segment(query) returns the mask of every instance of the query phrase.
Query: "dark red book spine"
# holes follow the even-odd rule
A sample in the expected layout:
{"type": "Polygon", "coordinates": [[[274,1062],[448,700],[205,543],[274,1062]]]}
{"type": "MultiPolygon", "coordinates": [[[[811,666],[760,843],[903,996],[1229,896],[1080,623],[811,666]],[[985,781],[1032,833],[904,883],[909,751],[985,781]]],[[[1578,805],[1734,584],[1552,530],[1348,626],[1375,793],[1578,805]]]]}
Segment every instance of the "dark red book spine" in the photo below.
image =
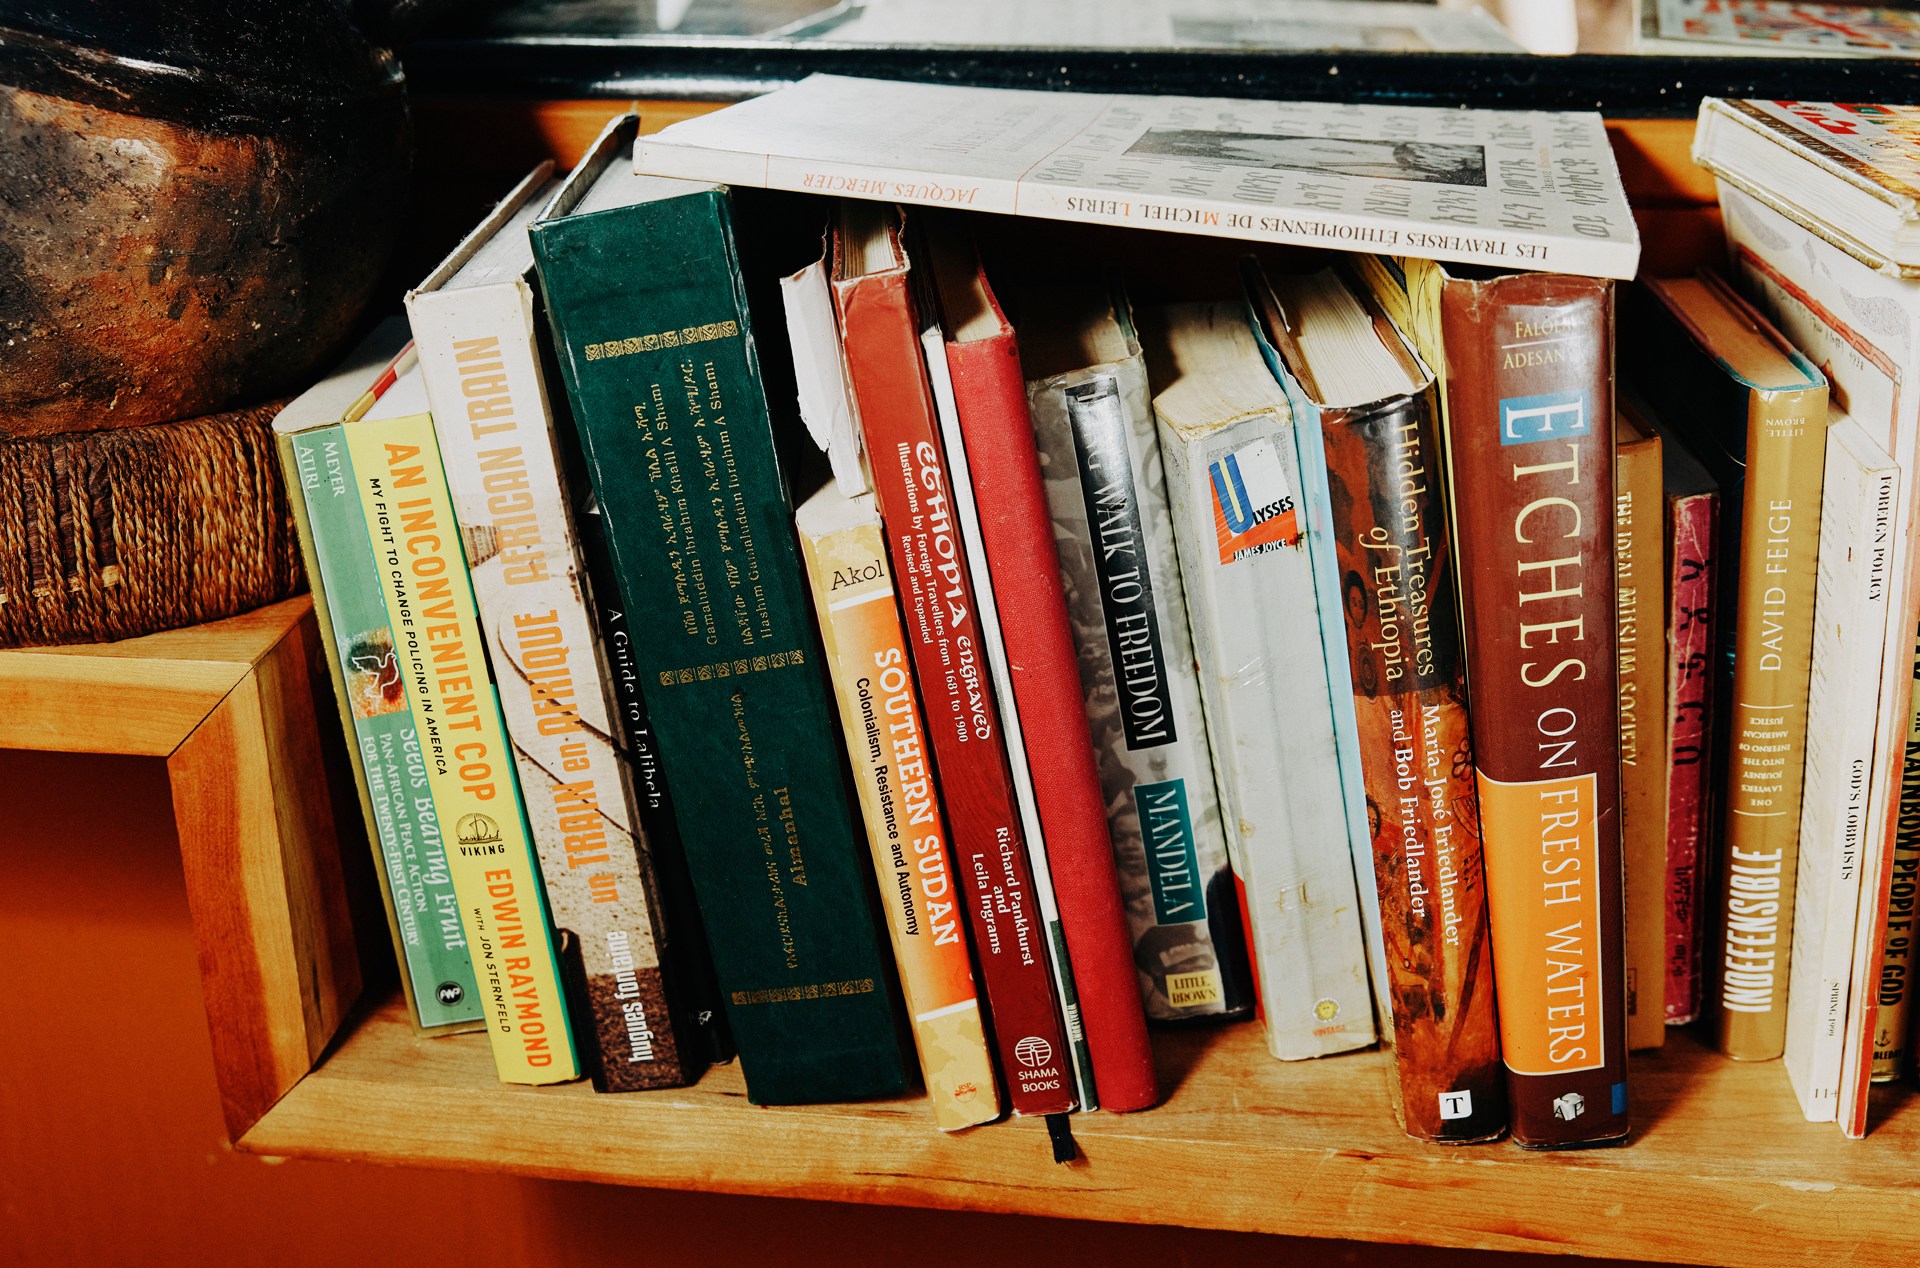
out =
{"type": "Polygon", "coordinates": [[[1703,493],[1667,499],[1669,584],[1668,629],[1668,753],[1665,1018],[1669,1025],[1691,1022],[1699,1015],[1702,999],[1702,911],[1705,898],[1704,844],[1709,818],[1711,708],[1714,682],[1713,647],[1714,543],[1716,539],[1717,494],[1703,493]]]}
{"type": "Polygon", "coordinates": [[[1448,278],[1439,296],[1448,379],[1446,430],[1468,672],[1467,679],[1511,1136],[1524,1147],[1559,1148],[1622,1139],[1628,1132],[1623,870],[1621,840],[1614,538],[1612,292],[1605,280],[1544,274],[1511,274],[1489,279],[1448,278]]]}
{"type": "Polygon", "coordinates": [[[1148,1108],[1159,1099],[1152,1057],[1087,718],[1025,384],[1014,336],[989,294],[986,298],[997,334],[948,344],[949,362],[1012,674],[1011,684],[1031,761],[1036,800],[1101,1108],[1124,1111],[1148,1108]]]}
{"type": "Polygon", "coordinates": [[[1074,1108],[1067,1039],[1048,966],[1044,925],[1034,908],[1033,879],[986,667],[971,580],[950,502],[949,482],[904,259],[895,242],[901,267],[833,283],[848,367],[926,716],[927,732],[950,828],[950,843],[963,883],[1001,1067],[1016,1113],[1042,1115],[1074,1108]],[[1037,1050],[1054,1054],[1045,1062],[1032,1059],[1037,1050]]]}

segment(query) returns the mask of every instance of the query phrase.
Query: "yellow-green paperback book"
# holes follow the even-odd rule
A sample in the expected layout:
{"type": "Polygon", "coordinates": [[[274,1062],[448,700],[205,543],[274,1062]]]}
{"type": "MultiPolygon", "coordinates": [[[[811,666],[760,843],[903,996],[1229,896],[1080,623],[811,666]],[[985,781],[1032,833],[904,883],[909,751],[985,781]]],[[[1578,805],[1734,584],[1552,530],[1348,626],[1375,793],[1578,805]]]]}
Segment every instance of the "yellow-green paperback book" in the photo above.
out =
{"type": "Polygon", "coordinates": [[[364,416],[343,426],[391,623],[406,696],[413,710],[470,953],[497,1071],[503,1083],[548,1084],[579,1078],[544,894],[476,611],[462,544],[417,370],[403,369],[398,380],[364,416]]]}

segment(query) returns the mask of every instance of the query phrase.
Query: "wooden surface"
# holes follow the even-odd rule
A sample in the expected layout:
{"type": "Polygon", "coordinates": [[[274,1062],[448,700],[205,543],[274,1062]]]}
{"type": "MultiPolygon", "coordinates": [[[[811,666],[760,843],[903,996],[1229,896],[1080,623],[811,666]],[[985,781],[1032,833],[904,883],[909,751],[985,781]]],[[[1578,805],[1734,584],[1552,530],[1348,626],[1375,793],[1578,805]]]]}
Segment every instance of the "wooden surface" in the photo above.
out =
{"type": "Polygon", "coordinates": [[[0,651],[0,748],[162,757],[166,760],[223,1111],[231,1134],[238,1137],[310,1069],[360,994],[361,976],[319,726],[337,726],[310,599],[303,596],[220,622],[108,644],[0,651]]]}
{"type": "Polygon", "coordinates": [[[585,1087],[509,1088],[495,1081],[483,1037],[419,1038],[396,998],[359,1020],[335,1050],[240,1141],[243,1149],[264,1154],[456,1168],[672,1188],[1183,1225],[1377,1241],[1744,1265],[1901,1263],[1920,1249],[1919,1107],[1901,1103],[1866,1142],[1847,1143],[1832,1126],[1801,1122],[1779,1062],[1741,1065],[1711,1055],[1692,1034],[1673,1034],[1665,1051],[1633,1063],[1634,1137],[1627,1147],[1572,1153],[1530,1154],[1508,1143],[1476,1147],[1423,1146],[1402,1136],[1389,1115],[1383,1060],[1377,1052],[1283,1065],[1266,1057],[1255,1025],[1155,1034],[1157,1059],[1173,1091],[1164,1106],[1140,1114],[1075,1116],[1081,1159],[1065,1167],[1051,1163],[1041,1123],[1022,1119],[943,1137],[920,1100],[776,1109],[748,1105],[736,1067],[714,1070],[694,1089],[598,1097],[585,1087]]]}
{"type": "Polygon", "coordinates": [[[311,599],[303,595],[236,617],[210,624],[111,643],[0,651],[0,748],[69,752],[169,756],[271,649],[311,613],[311,599]]]}
{"type": "Polygon", "coordinates": [[[236,1139],[307,1073],[360,993],[361,977],[318,735],[315,698],[331,703],[331,692],[312,678],[321,653],[317,630],[310,619],[291,628],[167,760],[188,897],[198,943],[202,985],[224,1117],[236,1139]]]}
{"type": "MultiPolygon", "coordinates": [[[[8,965],[10,1030],[0,1048],[0,1263],[10,1268],[379,1268],[736,1268],[863,1268],[872,1264],[924,1268],[1055,1268],[1136,1264],[1167,1268],[1530,1268],[1505,1256],[936,1210],[818,1203],[543,1180],[506,1174],[266,1159],[226,1147],[165,767],[152,760],[0,751],[0,788],[32,792],[9,800],[0,838],[0,962],[8,965]],[[112,989],[102,990],[102,965],[112,966],[112,989]]],[[[1615,1261],[1589,1261],[1587,1268],[1635,1268],[1615,1261]]]]}

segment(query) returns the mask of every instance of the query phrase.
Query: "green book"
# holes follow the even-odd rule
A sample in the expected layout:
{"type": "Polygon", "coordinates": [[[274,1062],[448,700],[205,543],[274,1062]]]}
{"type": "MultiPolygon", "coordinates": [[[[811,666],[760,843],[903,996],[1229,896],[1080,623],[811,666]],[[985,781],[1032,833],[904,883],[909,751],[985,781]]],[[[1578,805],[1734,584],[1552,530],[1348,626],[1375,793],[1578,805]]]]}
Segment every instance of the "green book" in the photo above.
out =
{"type": "Polygon", "coordinates": [[[725,188],[633,175],[629,156],[637,120],[630,115],[610,125],[531,230],[560,366],[607,533],[613,576],[631,618],[644,698],[658,736],[751,1101],[764,1104],[834,1101],[900,1091],[909,1079],[889,978],[891,959],[869,891],[870,863],[848,790],[845,765],[754,344],[725,188]]]}
{"type": "Polygon", "coordinates": [[[407,997],[422,1030],[471,1029],[481,1020],[481,1007],[418,735],[402,686],[390,625],[344,437],[337,421],[405,342],[405,326],[392,322],[373,333],[338,373],[291,403],[274,422],[320,628],[350,753],[407,997]],[[324,571],[319,561],[323,549],[332,566],[324,571]]]}

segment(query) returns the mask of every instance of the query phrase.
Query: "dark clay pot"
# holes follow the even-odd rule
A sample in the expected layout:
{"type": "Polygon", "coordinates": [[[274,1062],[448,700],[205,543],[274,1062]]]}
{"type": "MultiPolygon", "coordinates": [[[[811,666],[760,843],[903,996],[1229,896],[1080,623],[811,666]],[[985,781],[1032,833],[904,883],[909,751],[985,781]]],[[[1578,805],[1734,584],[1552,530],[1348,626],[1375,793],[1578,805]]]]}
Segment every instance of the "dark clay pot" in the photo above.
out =
{"type": "Polygon", "coordinates": [[[335,0],[178,0],[47,4],[0,0],[0,434],[27,435],[130,426],[204,414],[299,389],[337,352],[371,295],[405,210],[411,146],[403,78],[396,61],[335,0]]]}

